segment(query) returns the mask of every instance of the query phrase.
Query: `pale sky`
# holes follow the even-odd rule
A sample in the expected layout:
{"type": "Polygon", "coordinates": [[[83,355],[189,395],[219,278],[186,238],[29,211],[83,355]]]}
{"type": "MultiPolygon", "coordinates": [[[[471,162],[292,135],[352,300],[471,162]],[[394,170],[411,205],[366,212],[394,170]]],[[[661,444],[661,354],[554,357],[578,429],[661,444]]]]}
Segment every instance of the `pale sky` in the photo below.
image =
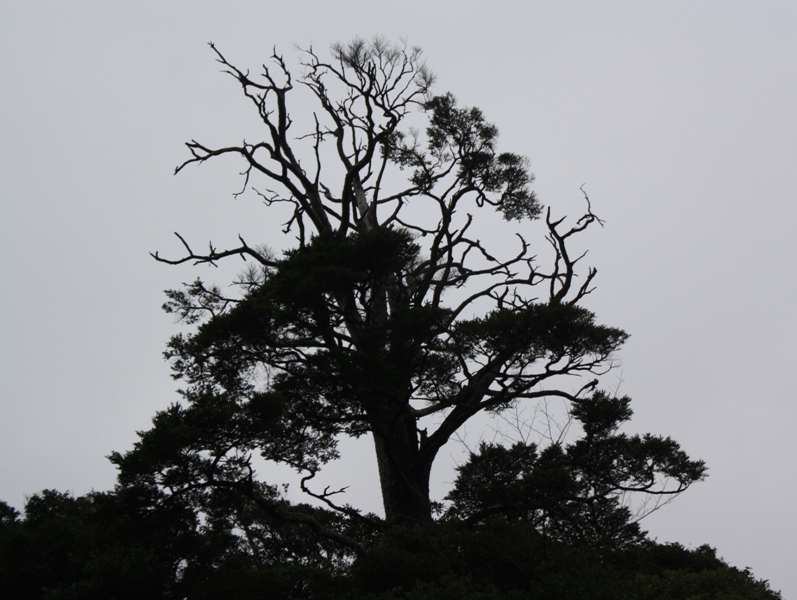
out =
{"type": "MultiPolygon", "coordinates": [[[[197,243],[234,244],[240,232],[250,242],[279,246],[274,218],[252,195],[232,200],[240,185],[235,161],[219,161],[172,176],[173,168],[188,156],[183,143],[194,137],[215,145],[256,138],[258,122],[233,80],[221,74],[206,43],[212,40],[233,63],[257,71],[275,48],[295,65],[294,43],[325,52],[330,43],[379,34],[420,46],[438,77],[435,92],[452,91],[463,105],[478,106],[501,130],[500,148],[530,157],[539,199],[557,213],[577,215],[584,182],[596,212],[607,224],[584,239],[590,263],[598,267],[597,290],[587,303],[602,322],[624,328],[632,336],[620,356],[621,392],[632,396],[635,416],[628,430],[673,436],[691,456],[708,462],[710,477],[643,522],[654,538],[695,546],[708,542],[734,566],[750,567],[788,597],[797,597],[797,518],[795,365],[797,361],[797,6],[793,1],[541,2],[304,2],[140,2],[3,0],[0,6],[0,177],[2,269],[2,378],[0,382],[0,498],[20,508],[26,495],[48,488],[84,493],[111,488],[116,474],[104,456],[129,447],[154,414],[177,398],[161,351],[179,326],[160,310],[164,290],[200,275],[226,284],[225,273],[157,264],[148,252],[180,253],[174,230],[197,243]]],[[[378,483],[365,445],[362,460],[340,466],[337,475],[371,503],[378,483]]],[[[437,470],[437,489],[454,476],[437,470]]]]}

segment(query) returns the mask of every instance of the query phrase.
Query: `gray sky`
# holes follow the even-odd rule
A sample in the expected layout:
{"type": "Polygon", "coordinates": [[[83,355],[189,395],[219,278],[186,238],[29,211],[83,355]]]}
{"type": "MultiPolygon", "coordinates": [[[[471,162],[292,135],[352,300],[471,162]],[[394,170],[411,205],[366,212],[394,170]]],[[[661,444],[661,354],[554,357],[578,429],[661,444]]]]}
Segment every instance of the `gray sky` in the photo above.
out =
{"type": "MultiPolygon", "coordinates": [[[[156,264],[147,252],[180,253],[173,230],[197,242],[234,243],[239,232],[249,241],[274,244],[275,219],[253,197],[230,198],[240,185],[236,163],[222,161],[172,177],[172,169],[188,155],[182,143],[192,138],[220,144],[257,136],[257,121],[233,81],[221,75],[206,42],[213,40],[234,63],[257,70],[275,45],[292,62],[294,42],[324,51],[330,43],[379,33],[421,46],[438,78],[436,92],[452,91],[462,104],[479,106],[501,131],[501,148],[530,156],[540,199],[560,214],[577,214],[583,182],[605,227],[584,239],[600,285],[589,304],[601,321],[625,328],[632,336],[621,356],[622,392],[634,397],[635,417],[629,430],[669,435],[710,466],[710,477],[643,523],[656,539],[694,545],[710,543],[735,566],[749,566],[788,597],[797,597],[797,554],[795,397],[797,262],[797,4],[791,1],[545,2],[341,2],[48,2],[5,0],[0,6],[1,115],[0,212],[2,256],[2,378],[0,382],[0,498],[20,508],[26,495],[48,487],[80,493],[112,487],[115,474],[104,455],[128,448],[155,412],[177,398],[161,350],[178,327],[160,309],[162,290],[211,272],[156,264]]],[[[368,498],[377,482],[367,467],[340,467],[339,475],[368,498]]],[[[437,471],[441,488],[452,475],[437,471]]]]}

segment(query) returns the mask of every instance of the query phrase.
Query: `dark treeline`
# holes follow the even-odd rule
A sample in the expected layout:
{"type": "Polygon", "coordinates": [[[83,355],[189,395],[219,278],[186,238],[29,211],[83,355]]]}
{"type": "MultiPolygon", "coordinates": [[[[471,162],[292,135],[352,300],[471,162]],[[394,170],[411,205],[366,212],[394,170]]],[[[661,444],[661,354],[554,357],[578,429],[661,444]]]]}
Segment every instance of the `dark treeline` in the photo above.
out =
{"type": "MultiPolygon", "coordinates": [[[[318,539],[303,526],[259,518],[259,508],[232,495],[219,494],[205,514],[199,514],[189,501],[165,503],[146,490],[126,490],[115,493],[96,493],[77,498],[49,490],[28,498],[23,518],[5,504],[0,505],[0,589],[5,600],[71,599],[124,600],[163,598],[251,600],[260,599],[389,599],[598,599],[681,600],[686,598],[755,600],[780,598],[765,582],[757,581],[749,571],[727,566],[708,545],[690,550],[676,544],[656,544],[637,531],[626,531],[623,540],[564,540],[546,536],[525,520],[496,516],[476,527],[448,519],[421,528],[397,529],[370,539],[367,552],[359,556],[318,539]]],[[[341,520],[332,511],[303,507],[329,526],[341,520]]]]}

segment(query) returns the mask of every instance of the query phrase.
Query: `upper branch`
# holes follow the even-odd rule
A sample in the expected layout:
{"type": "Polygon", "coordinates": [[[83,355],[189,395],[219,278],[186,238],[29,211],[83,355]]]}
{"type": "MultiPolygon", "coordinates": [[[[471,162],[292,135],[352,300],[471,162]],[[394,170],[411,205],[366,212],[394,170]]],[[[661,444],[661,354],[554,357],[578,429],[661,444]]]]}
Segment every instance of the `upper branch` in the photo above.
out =
{"type": "Polygon", "coordinates": [[[196,254],[185,240],[179,233],[175,232],[175,234],[184,246],[188,254],[182,258],[174,260],[166,259],[160,257],[158,252],[150,253],[153,258],[160,262],[173,265],[181,264],[186,262],[193,261],[195,265],[206,263],[216,266],[216,261],[229,256],[240,256],[245,260],[247,256],[251,257],[264,266],[271,267],[275,267],[278,263],[268,258],[268,257],[247,245],[243,238],[239,234],[239,239],[242,245],[238,248],[222,251],[218,251],[209,243],[209,254],[196,254]]]}
{"type": "Polygon", "coordinates": [[[574,226],[564,233],[560,233],[557,228],[564,220],[564,218],[552,222],[549,208],[546,215],[546,222],[549,231],[548,238],[556,253],[552,275],[547,276],[550,280],[550,301],[555,302],[566,302],[573,305],[595,289],[589,287],[598,270],[590,267],[586,279],[573,298],[566,300],[567,296],[571,289],[575,276],[575,265],[585,256],[586,252],[575,258],[571,258],[566,243],[568,238],[587,229],[592,223],[596,222],[603,226],[604,222],[592,213],[589,198],[582,185],[581,190],[587,203],[587,211],[577,222],[574,226]]]}

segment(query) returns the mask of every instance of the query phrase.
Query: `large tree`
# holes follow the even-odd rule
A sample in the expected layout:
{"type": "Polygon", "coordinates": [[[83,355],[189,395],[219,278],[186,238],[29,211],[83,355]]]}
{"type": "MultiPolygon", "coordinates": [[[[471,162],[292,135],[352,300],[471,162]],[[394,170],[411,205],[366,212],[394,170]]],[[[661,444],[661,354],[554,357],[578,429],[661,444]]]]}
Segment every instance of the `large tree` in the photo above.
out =
{"type": "MultiPolygon", "coordinates": [[[[343,532],[336,520],[287,506],[274,483],[257,482],[252,456],[289,465],[302,475],[301,488],[349,522],[370,526],[431,523],[430,470],[442,447],[474,417],[556,397],[569,403],[586,436],[582,444],[566,450],[558,443],[538,457],[532,446],[503,451],[486,445],[459,474],[473,482],[494,466],[530,498],[544,495],[542,474],[567,471],[560,505],[578,501],[583,508],[631,490],[675,494],[705,475],[703,463],[692,461],[670,439],[626,437],[615,430],[630,414],[627,400],[598,390],[598,381],[627,337],[621,329],[600,324],[581,302],[592,290],[595,268],[579,272],[580,260],[569,247],[574,237],[599,221],[585,196],[586,213],[570,225],[544,210],[529,186],[533,180],[526,157],[497,150],[498,129],[477,109],[461,107],[451,94],[432,95],[433,78],[418,50],[376,39],[333,46],[329,61],[311,49],[301,52],[301,75],[297,78],[276,52],[258,77],[236,67],[212,44],[219,64],[240,84],[265,129],[264,140],[220,147],[189,141],[190,156],[176,171],[230,154],[243,163],[244,190],[257,192],[271,211],[288,208],[282,244],[292,247],[281,255],[240,238],[234,247],[198,252],[180,235],[186,254],[173,259],[154,255],[161,262],[211,264],[229,257],[243,257],[250,265],[237,281],[239,293],[233,295],[200,280],[169,293],[165,308],[196,328],[171,339],[167,353],[177,377],[185,381],[182,400],[159,414],[132,451],[112,458],[121,468],[120,484],[157,486],[163,493],[187,496],[220,492],[240,494],[277,521],[304,524],[327,538],[359,551],[366,536],[343,532]],[[336,502],[335,490],[314,488],[311,480],[337,453],[340,437],[371,435],[378,466],[385,521],[336,502]],[[492,249],[473,230],[497,211],[508,224],[524,225],[509,253],[492,249]],[[543,217],[552,259],[538,264],[524,224],[543,217]],[[314,99],[316,110],[295,120],[311,126],[296,132],[290,108],[302,93],[314,99]]],[[[519,511],[551,511],[551,502],[519,501],[517,494],[472,493],[463,482],[450,496],[466,520],[513,512],[499,500],[508,496],[519,511]]]]}

